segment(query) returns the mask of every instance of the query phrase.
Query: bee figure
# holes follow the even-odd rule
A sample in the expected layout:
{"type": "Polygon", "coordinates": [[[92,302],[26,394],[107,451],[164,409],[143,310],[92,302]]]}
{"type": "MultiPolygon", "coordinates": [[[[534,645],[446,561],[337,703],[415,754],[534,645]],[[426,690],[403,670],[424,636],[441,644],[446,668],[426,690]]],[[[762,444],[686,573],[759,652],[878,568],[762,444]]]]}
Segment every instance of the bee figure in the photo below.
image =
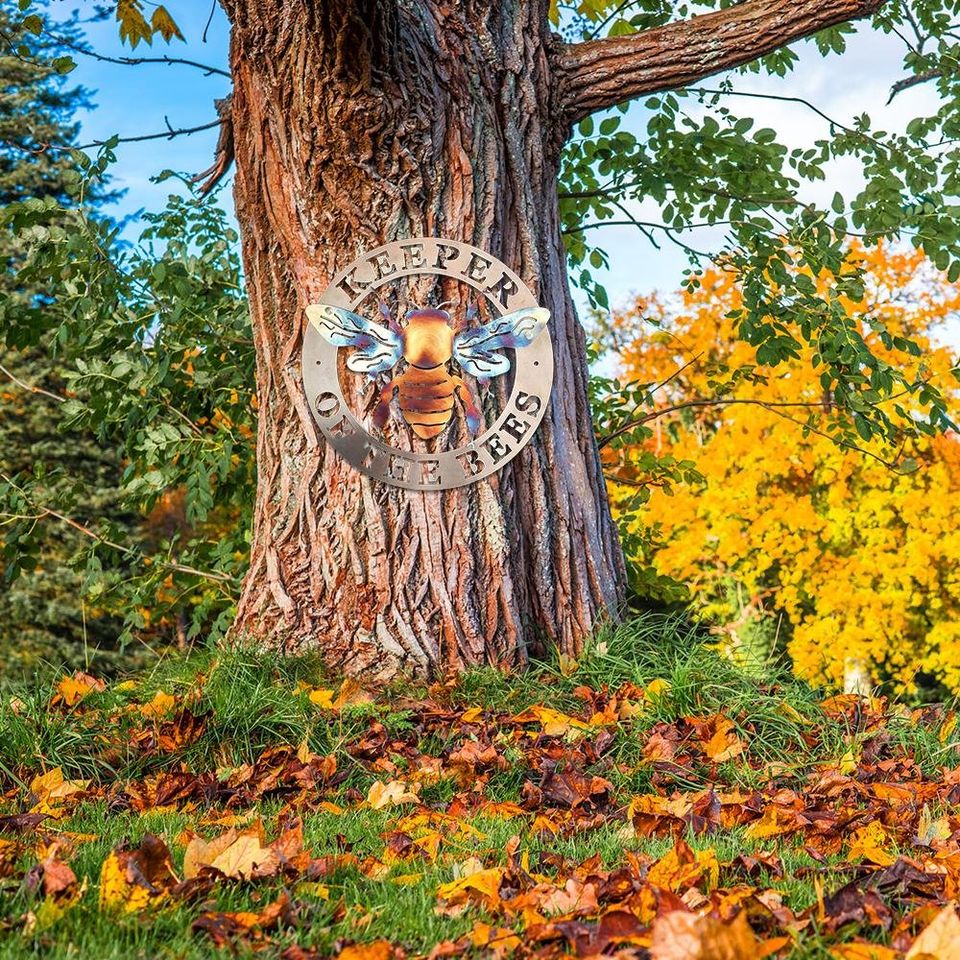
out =
{"type": "MultiPolygon", "coordinates": [[[[398,395],[401,415],[417,436],[427,440],[441,434],[452,417],[455,394],[461,400],[469,433],[475,437],[481,423],[481,413],[463,379],[449,371],[449,361],[454,358],[464,372],[479,379],[488,379],[509,372],[511,362],[496,350],[528,346],[541,333],[549,318],[549,311],[540,307],[524,308],[498,318],[485,325],[454,332],[448,312],[437,308],[413,309],[406,314],[406,326],[401,329],[384,303],[379,306],[387,328],[348,310],[325,304],[308,305],[307,315],[330,344],[357,348],[347,360],[347,369],[374,377],[394,367],[402,358],[407,366],[383,388],[372,420],[380,430],[386,425],[393,396],[398,395]]],[[[477,311],[467,311],[468,322],[477,311]]]]}

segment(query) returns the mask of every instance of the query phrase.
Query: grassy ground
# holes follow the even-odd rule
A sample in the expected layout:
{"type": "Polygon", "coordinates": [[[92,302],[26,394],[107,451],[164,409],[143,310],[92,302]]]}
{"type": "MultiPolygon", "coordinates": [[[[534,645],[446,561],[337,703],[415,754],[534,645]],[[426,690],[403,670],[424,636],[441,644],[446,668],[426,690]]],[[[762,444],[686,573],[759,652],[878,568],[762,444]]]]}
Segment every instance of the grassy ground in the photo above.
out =
{"type": "Polygon", "coordinates": [[[0,956],[191,958],[220,952],[373,960],[421,956],[602,956],[752,960],[762,956],[888,960],[907,954],[920,930],[960,922],[940,910],[960,893],[960,768],[952,712],[843,697],[825,700],[790,679],[759,682],[708,650],[678,622],[651,616],[601,636],[579,663],[554,663],[509,676],[490,670],[421,689],[407,685],[375,694],[328,676],[311,658],[280,662],[241,650],[202,652],[109,687],[82,675],[4,696],[0,726],[0,956]]]}

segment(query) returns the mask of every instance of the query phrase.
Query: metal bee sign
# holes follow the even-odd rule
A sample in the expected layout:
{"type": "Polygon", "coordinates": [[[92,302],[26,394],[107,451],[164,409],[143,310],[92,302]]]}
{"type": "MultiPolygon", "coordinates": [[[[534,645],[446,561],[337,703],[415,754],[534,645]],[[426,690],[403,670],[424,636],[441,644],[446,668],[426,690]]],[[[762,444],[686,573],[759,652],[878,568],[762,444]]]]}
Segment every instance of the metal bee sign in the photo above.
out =
{"type": "Polygon", "coordinates": [[[500,469],[528,442],[544,415],[552,386],[553,359],[546,311],[511,269],[478,249],[455,241],[425,238],[395,242],[370,251],[336,275],[318,302],[305,308],[309,319],[303,347],[303,379],[313,414],[327,441],[354,467],[380,481],[411,489],[447,489],[473,483],[500,469]],[[386,290],[421,276],[434,277],[427,287],[473,293],[450,302],[412,304],[399,319],[384,300],[386,290]],[[499,392],[502,403],[482,403],[492,381],[512,373],[512,386],[499,392]],[[348,405],[341,378],[360,378],[346,394],[362,399],[355,410],[348,405]],[[387,440],[409,437],[402,449],[387,440]],[[484,408],[495,408],[489,424],[484,408]]]}

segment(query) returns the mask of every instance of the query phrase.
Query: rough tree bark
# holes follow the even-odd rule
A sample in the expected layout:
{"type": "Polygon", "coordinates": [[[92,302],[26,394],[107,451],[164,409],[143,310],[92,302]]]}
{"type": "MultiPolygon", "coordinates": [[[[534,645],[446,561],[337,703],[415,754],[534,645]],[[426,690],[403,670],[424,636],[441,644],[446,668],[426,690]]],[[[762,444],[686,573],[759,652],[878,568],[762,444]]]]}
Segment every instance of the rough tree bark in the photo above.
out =
{"type": "Polygon", "coordinates": [[[258,359],[258,487],[250,568],[234,630],[280,651],[319,647],[332,666],[383,677],[402,669],[423,673],[485,662],[515,664],[552,642],[573,654],[602,617],[615,615],[624,593],[623,561],[604,488],[588,410],[586,357],[581,329],[571,302],[558,223],[557,173],[560,150],[573,120],[636,94],[682,86],[832,24],[871,12],[877,0],[758,0],[634,37],[564,46],[548,28],[546,0],[222,0],[232,23],[233,139],[236,161],[235,193],[258,359]],[[416,235],[443,236],[482,247],[514,269],[550,310],[556,371],[551,407],[533,441],[498,475],[457,491],[420,493],[379,485],[354,472],[327,447],[312,420],[298,370],[306,305],[317,298],[335,272],[371,246],[416,235]]]}

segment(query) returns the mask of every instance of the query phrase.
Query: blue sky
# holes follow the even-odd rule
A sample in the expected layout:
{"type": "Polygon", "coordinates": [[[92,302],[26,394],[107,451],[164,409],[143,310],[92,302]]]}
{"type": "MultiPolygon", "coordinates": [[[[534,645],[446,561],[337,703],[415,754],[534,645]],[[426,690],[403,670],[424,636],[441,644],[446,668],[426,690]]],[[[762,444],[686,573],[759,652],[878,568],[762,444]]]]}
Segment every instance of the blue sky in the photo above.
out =
{"type": "MultiPolygon", "coordinates": [[[[866,111],[880,129],[900,130],[912,116],[935,108],[935,90],[929,85],[907,90],[886,106],[891,84],[903,76],[901,42],[863,29],[849,41],[848,53],[823,60],[809,42],[794,45],[802,60],[793,74],[784,79],[750,75],[736,78],[738,90],[800,97],[810,101],[842,122],[866,111]]],[[[229,79],[184,66],[144,65],[134,67],[108,64],[78,55],[75,79],[96,91],[97,109],[82,117],[82,141],[106,138],[113,134],[134,135],[164,130],[167,118],[174,128],[197,126],[215,118],[213,100],[229,92],[229,79]]],[[[150,179],[165,168],[195,174],[211,164],[217,135],[215,129],[188,136],[119,146],[114,183],[128,190],[119,207],[122,213],[162,208],[173,181],[154,184],[150,179]]],[[[613,305],[626,302],[633,293],[677,289],[687,262],[683,252],[668,242],[655,250],[633,227],[607,227],[592,233],[609,254],[611,267],[603,277],[613,305]]],[[[141,44],[134,52],[120,44],[116,24],[111,19],[91,27],[89,36],[96,50],[112,56],[182,56],[225,68],[228,62],[228,33],[226,19],[218,3],[212,5],[213,14],[205,43],[202,39],[211,4],[172,0],[167,4],[188,41],[167,46],[158,40],[152,49],[141,44]]],[[[742,113],[756,117],[757,125],[775,127],[788,147],[808,144],[826,133],[825,123],[804,106],[752,99],[731,105],[742,113]]],[[[835,190],[853,191],[859,181],[855,163],[836,163],[826,183],[807,190],[806,198],[827,203],[835,190]]],[[[702,249],[716,249],[722,241],[721,229],[700,230],[690,242],[702,249]]],[[[639,105],[630,109],[625,122],[636,132],[643,132],[646,111],[639,105]]],[[[651,219],[652,210],[636,204],[633,211],[642,219],[651,219]]],[[[220,200],[230,204],[229,183],[220,200]]],[[[126,233],[136,237],[135,224],[126,233]]]]}

